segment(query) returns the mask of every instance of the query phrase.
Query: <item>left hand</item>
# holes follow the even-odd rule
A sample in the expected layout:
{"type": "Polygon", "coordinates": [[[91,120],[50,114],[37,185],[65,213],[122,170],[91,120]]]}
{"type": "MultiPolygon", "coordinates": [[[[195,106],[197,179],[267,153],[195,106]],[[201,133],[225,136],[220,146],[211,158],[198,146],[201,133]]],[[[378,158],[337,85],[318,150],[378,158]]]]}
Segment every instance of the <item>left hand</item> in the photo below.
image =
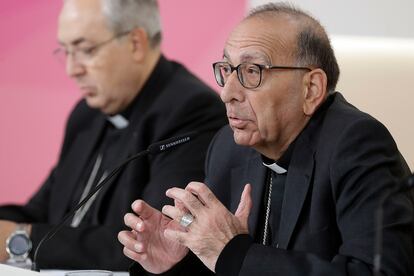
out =
{"type": "Polygon", "coordinates": [[[8,258],[9,257],[6,251],[6,241],[7,239],[16,228],[17,224],[13,222],[4,220],[0,220],[0,262],[5,262],[8,258]]]}
{"type": "Polygon", "coordinates": [[[164,235],[164,230],[168,227],[174,228],[174,224],[175,222],[165,216],[159,211],[141,200],[137,200],[132,204],[132,208],[135,214],[129,213],[125,215],[124,220],[126,225],[130,227],[133,231],[121,231],[118,235],[118,239],[124,246],[123,252],[128,257],[139,263],[143,268],[149,272],[156,274],[162,273],[168,270],[186,256],[188,249],[179,243],[167,239],[164,235]]]}
{"type": "MultiPolygon", "coordinates": [[[[248,218],[252,205],[250,184],[245,185],[238,208],[234,215],[222,204],[205,184],[198,182],[190,182],[185,189],[173,188],[167,190],[167,196],[182,204],[194,217],[194,221],[187,227],[185,231],[169,228],[165,230],[164,235],[170,239],[175,240],[189,248],[208,268],[214,272],[218,257],[225,246],[235,235],[248,233],[248,218]]],[[[179,222],[184,213],[182,206],[170,206],[168,205],[163,208],[162,212],[173,219],[179,222]]]]}

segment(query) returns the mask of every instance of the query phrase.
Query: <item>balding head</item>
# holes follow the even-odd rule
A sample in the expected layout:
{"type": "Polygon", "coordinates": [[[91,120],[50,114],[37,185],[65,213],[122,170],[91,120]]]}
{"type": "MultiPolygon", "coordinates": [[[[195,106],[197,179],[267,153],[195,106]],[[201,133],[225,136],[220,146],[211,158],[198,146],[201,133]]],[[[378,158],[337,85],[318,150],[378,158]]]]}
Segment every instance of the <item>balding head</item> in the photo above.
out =
{"type": "Polygon", "coordinates": [[[307,13],[289,4],[283,3],[270,3],[254,8],[244,20],[256,19],[268,21],[269,28],[271,27],[272,19],[281,18],[286,26],[291,25],[291,29],[296,30],[295,35],[295,44],[291,45],[292,49],[292,54],[296,58],[298,66],[307,66],[320,68],[326,73],[328,81],[327,86],[328,91],[334,91],[339,77],[339,68],[327,34],[325,30],[317,20],[307,13]]]}

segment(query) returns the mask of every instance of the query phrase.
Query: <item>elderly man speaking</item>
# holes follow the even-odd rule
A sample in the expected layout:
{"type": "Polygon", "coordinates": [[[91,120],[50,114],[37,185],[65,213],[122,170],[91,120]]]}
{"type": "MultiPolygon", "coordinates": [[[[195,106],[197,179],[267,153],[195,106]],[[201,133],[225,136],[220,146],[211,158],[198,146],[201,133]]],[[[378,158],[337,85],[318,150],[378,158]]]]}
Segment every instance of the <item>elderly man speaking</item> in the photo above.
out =
{"type": "MultiPolygon", "coordinates": [[[[317,20],[300,10],[285,4],[268,4],[255,9],[231,33],[225,45],[222,60],[213,64],[216,81],[222,87],[221,98],[226,105],[229,126],[222,129],[210,145],[206,163],[206,184],[192,181],[185,189],[171,188],[165,193],[176,201],[174,206],[163,206],[163,215],[142,201],[136,201],[132,206],[136,214],[126,214],[125,223],[133,230],[120,233],[118,238],[124,245],[124,253],[138,263],[132,270],[133,274],[143,273],[143,269],[153,273],[164,273],[171,275],[200,275],[203,266],[221,275],[372,275],[375,228],[374,214],[383,192],[395,187],[399,180],[408,175],[409,170],[388,130],[378,121],[349,104],[335,88],[339,74],[339,69],[326,32],[317,20]]],[[[413,205],[408,194],[401,193],[389,199],[384,210],[382,274],[387,275],[413,275],[412,221],[413,205]]]]}

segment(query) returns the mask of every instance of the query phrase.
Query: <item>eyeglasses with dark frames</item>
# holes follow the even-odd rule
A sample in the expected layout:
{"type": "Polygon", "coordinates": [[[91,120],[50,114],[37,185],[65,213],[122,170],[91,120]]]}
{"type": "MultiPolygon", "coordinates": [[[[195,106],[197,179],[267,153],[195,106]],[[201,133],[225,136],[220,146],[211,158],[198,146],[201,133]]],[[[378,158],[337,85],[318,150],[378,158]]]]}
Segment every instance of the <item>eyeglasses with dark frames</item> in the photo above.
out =
{"type": "Polygon", "coordinates": [[[249,89],[253,89],[259,87],[262,81],[262,71],[266,69],[267,70],[275,69],[286,70],[304,70],[311,71],[313,70],[307,67],[283,66],[266,65],[251,63],[242,63],[236,66],[233,66],[227,62],[217,62],[213,64],[213,68],[215,77],[217,84],[223,88],[231,74],[235,71],[237,72],[237,76],[239,81],[243,87],[249,89]]]}
{"type": "Polygon", "coordinates": [[[92,59],[98,51],[99,49],[113,41],[130,33],[130,31],[126,31],[116,35],[109,39],[92,46],[79,48],[72,50],[68,50],[68,49],[64,47],[60,47],[54,50],[53,54],[58,60],[62,62],[66,62],[68,56],[72,56],[75,61],[78,62],[82,63],[86,63],[92,59]]]}

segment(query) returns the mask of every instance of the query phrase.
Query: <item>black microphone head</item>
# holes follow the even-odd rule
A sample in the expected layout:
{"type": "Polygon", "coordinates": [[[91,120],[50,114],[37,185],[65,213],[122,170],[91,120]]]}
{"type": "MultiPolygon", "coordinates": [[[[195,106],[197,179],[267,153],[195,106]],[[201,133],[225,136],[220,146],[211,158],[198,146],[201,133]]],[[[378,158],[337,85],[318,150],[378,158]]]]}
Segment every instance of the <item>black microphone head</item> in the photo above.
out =
{"type": "Polygon", "coordinates": [[[194,139],[199,133],[198,131],[193,131],[191,132],[185,133],[185,134],[174,137],[158,142],[151,144],[148,148],[149,153],[154,155],[171,149],[182,144],[187,143],[194,139]]]}

